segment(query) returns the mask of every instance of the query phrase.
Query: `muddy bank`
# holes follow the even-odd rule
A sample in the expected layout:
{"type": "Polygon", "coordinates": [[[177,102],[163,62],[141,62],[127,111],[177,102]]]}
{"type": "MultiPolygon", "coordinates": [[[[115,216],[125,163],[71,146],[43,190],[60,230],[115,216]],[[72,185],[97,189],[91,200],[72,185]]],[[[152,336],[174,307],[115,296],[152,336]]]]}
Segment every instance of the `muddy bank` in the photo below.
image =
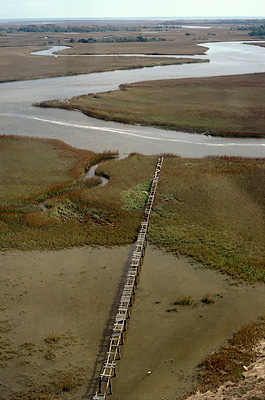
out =
{"type": "Polygon", "coordinates": [[[217,391],[213,392],[209,391],[203,394],[199,393],[199,392],[194,395],[189,397],[187,400],[235,400],[239,399],[246,400],[260,400],[264,399],[265,387],[265,382],[264,378],[265,374],[265,360],[264,356],[265,352],[265,339],[259,343],[256,349],[257,353],[257,360],[249,366],[245,368],[244,378],[241,382],[235,383],[228,382],[220,387],[217,391]]]}
{"type": "MultiPolygon", "coordinates": [[[[130,258],[131,247],[112,249],[93,249],[87,248],[67,250],[57,252],[7,253],[0,254],[1,300],[1,347],[2,357],[0,395],[1,399],[12,398],[15,393],[26,394],[30,400],[30,393],[56,393],[74,399],[91,395],[96,388],[98,373],[103,359],[107,334],[111,328],[111,316],[114,303],[126,264],[130,258]],[[70,386],[70,391],[64,389],[70,386]]],[[[213,272],[196,268],[185,261],[148,246],[125,343],[115,379],[113,400],[162,399],[171,399],[174,395],[179,396],[190,386],[193,369],[200,360],[218,346],[236,329],[264,312],[264,302],[265,286],[249,287],[231,285],[229,280],[213,272]],[[187,308],[177,307],[177,312],[166,312],[180,295],[191,295],[195,304],[187,308]],[[203,305],[200,300],[209,291],[216,302],[211,305],[203,305]]]]}

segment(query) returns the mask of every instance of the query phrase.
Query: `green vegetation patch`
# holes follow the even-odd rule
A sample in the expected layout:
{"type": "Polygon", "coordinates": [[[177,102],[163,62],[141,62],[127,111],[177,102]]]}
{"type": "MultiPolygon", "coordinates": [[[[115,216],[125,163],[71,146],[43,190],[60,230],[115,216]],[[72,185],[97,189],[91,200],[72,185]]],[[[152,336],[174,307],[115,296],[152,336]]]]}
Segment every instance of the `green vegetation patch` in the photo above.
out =
{"type": "Polygon", "coordinates": [[[264,258],[264,250],[261,243],[253,243],[253,239],[244,238],[236,236],[234,232],[224,231],[212,226],[207,228],[200,224],[178,224],[177,218],[172,215],[172,220],[168,221],[169,227],[165,226],[166,221],[156,217],[153,220],[154,224],[150,228],[150,237],[152,242],[160,247],[165,248],[176,253],[176,254],[191,258],[195,261],[201,263],[206,267],[213,269],[217,269],[228,274],[232,277],[238,279],[246,277],[251,281],[265,281],[265,272],[262,266],[264,258]],[[260,264],[260,268],[256,267],[260,264]]]}
{"type": "Polygon", "coordinates": [[[248,33],[249,35],[250,36],[255,36],[264,37],[265,35],[265,26],[263,25],[259,25],[261,26],[257,26],[251,29],[252,28],[248,28],[252,30],[248,33]]]}
{"type": "Polygon", "coordinates": [[[264,235],[265,231],[264,220],[264,169],[265,165],[264,160],[256,160],[226,157],[220,158],[190,159],[183,159],[175,157],[166,157],[161,171],[157,196],[152,215],[152,223],[150,224],[149,239],[154,244],[176,254],[190,258],[206,267],[224,272],[237,279],[246,279],[250,281],[264,281],[265,277],[264,262],[264,235]]]}
{"type": "Polygon", "coordinates": [[[65,221],[69,219],[70,218],[72,218],[77,221],[83,222],[84,220],[84,216],[80,210],[79,209],[77,205],[76,205],[68,199],[64,199],[66,200],[56,203],[51,212],[49,215],[51,217],[56,218],[56,219],[65,221]]]}
{"type": "Polygon", "coordinates": [[[151,185],[151,181],[147,181],[139,184],[129,189],[123,193],[123,198],[124,204],[123,208],[126,210],[143,210],[147,201],[151,185]]]}

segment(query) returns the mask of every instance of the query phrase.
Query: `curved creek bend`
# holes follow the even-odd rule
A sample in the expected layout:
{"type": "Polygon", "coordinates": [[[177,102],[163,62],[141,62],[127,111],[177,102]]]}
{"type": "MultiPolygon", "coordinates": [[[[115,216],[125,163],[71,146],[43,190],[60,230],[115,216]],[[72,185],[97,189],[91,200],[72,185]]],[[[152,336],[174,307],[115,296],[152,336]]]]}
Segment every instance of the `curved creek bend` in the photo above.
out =
{"type": "MultiPolygon", "coordinates": [[[[117,379],[113,379],[114,389],[113,400],[170,400],[181,395],[189,387],[194,369],[201,359],[218,347],[234,330],[264,313],[265,285],[248,286],[242,285],[232,285],[229,279],[213,271],[199,268],[187,262],[148,246],[142,271],[121,361],[117,365],[117,379]],[[190,295],[199,304],[195,307],[184,308],[175,313],[166,312],[172,302],[181,295],[190,295]],[[200,300],[208,291],[214,295],[215,304],[203,307],[200,300]]],[[[265,50],[256,46],[248,46],[237,43],[211,43],[207,55],[211,62],[193,65],[158,67],[139,70],[114,72],[4,84],[0,84],[0,134],[44,137],[60,139],[75,147],[97,151],[110,150],[125,153],[137,151],[145,154],[170,153],[187,157],[201,157],[209,155],[234,155],[252,157],[265,157],[265,140],[216,138],[165,130],[100,121],[73,111],[34,108],[31,104],[46,99],[65,98],[86,93],[94,93],[117,89],[120,84],[144,80],[191,77],[229,75],[246,73],[265,72],[265,50]]],[[[124,268],[133,249],[129,246],[111,249],[75,249],[52,252],[13,253],[0,253],[0,273],[3,280],[18,281],[17,292],[27,289],[27,294],[18,302],[6,300],[10,316],[16,326],[16,332],[11,334],[13,341],[29,340],[36,341],[52,332],[63,332],[71,328],[75,334],[86,346],[78,344],[70,354],[68,362],[84,367],[88,375],[88,380],[80,389],[76,396],[92,396],[97,386],[95,368],[104,338],[104,331],[111,313],[110,304],[115,297],[124,268]]],[[[21,372],[14,368],[11,374],[4,368],[3,379],[8,387],[15,389],[14,383],[21,372]]],[[[37,376],[35,367],[29,365],[28,373],[37,376]]]]}
{"type": "Polygon", "coordinates": [[[248,139],[216,138],[202,135],[116,123],[98,120],[86,116],[81,113],[62,110],[33,108],[32,103],[48,99],[66,98],[87,93],[96,93],[118,89],[120,84],[148,80],[215,76],[265,72],[265,49],[261,47],[248,45],[236,42],[203,44],[209,47],[206,57],[211,62],[205,63],[172,66],[168,66],[109,72],[58,78],[0,84],[0,134],[8,134],[34,136],[60,139],[75,147],[88,149],[99,152],[106,149],[122,153],[139,152],[146,154],[170,153],[186,157],[200,157],[212,155],[224,155],[254,157],[265,157],[265,139],[248,139]]]}

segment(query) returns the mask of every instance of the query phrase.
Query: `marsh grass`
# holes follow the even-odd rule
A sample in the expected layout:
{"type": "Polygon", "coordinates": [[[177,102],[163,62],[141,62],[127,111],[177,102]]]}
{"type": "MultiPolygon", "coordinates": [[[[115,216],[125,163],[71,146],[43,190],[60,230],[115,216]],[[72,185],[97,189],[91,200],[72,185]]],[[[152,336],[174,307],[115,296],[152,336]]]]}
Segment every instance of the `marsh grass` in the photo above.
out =
{"type": "Polygon", "coordinates": [[[81,110],[85,114],[97,118],[133,124],[149,125],[176,130],[209,134],[220,136],[265,137],[264,125],[265,114],[263,105],[265,100],[265,74],[254,74],[241,76],[172,80],[144,82],[121,85],[120,90],[98,94],[96,98],[92,95],[86,95],[75,97],[69,100],[62,100],[46,101],[38,104],[43,107],[50,107],[81,110]]]}
{"type": "Polygon", "coordinates": [[[228,340],[226,344],[214,353],[206,358],[200,365],[196,376],[194,386],[184,398],[186,398],[190,395],[195,393],[199,390],[202,394],[210,390],[215,390],[227,381],[237,382],[243,378],[244,366],[247,366],[254,362],[256,357],[255,346],[260,340],[264,338],[265,332],[265,320],[263,316],[261,318],[245,326],[238,331],[228,340]]]}
{"type": "Polygon", "coordinates": [[[177,307],[171,307],[173,308],[169,308],[165,311],[169,313],[174,312],[178,312],[178,311],[177,307]]]}
{"type": "Polygon", "coordinates": [[[201,300],[202,303],[207,304],[213,304],[215,302],[211,294],[210,293],[206,293],[201,300]]]}
{"type": "Polygon", "coordinates": [[[100,57],[89,57],[86,53],[86,57],[68,57],[66,63],[64,57],[30,56],[31,51],[41,50],[36,47],[30,46],[26,49],[18,47],[12,49],[4,49],[0,47],[0,55],[6,58],[6,64],[0,62],[1,82],[6,82],[33,79],[39,79],[57,77],[72,76],[82,74],[98,73],[102,72],[120,70],[137,69],[168,65],[181,65],[187,63],[197,63],[201,60],[193,60],[187,57],[187,59],[163,58],[138,57],[136,54],[134,57],[125,57],[121,56],[117,57],[104,56],[100,57]],[[8,62],[9,68],[6,67],[8,62]]]}
{"type": "Polygon", "coordinates": [[[86,371],[81,367],[69,367],[63,371],[58,370],[54,370],[52,374],[47,379],[45,383],[34,382],[30,381],[30,385],[26,385],[23,391],[19,392],[15,392],[12,396],[12,400],[56,400],[61,399],[67,397],[67,393],[81,386],[85,383],[86,371]]]}
{"type": "Polygon", "coordinates": [[[0,180],[1,186],[0,201],[0,205],[21,201],[27,199],[32,200],[38,198],[43,193],[50,196],[58,194],[63,191],[64,187],[78,179],[84,172],[85,167],[92,161],[95,154],[92,152],[74,149],[62,142],[56,140],[25,138],[9,136],[0,136],[1,150],[0,167],[0,180]]]}
{"type": "Polygon", "coordinates": [[[194,302],[194,301],[191,296],[180,296],[174,303],[173,301],[173,305],[185,306],[189,306],[195,303],[194,302]]]}
{"type": "Polygon", "coordinates": [[[148,199],[149,192],[151,185],[151,181],[147,181],[139,184],[123,192],[123,199],[124,203],[123,208],[126,210],[143,210],[148,199]]]}
{"type": "MultiPolygon", "coordinates": [[[[227,274],[237,280],[244,280],[250,282],[265,282],[264,259],[264,201],[265,197],[264,170],[264,160],[224,157],[217,158],[189,159],[166,156],[161,171],[158,189],[152,212],[149,234],[149,240],[152,244],[178,255],[186,257],[204,266],[227,274]]],[[[46,188],[29,197],[24,190],[24,196],[17,196],[11,202],[8,191],[0,205],[0,237],[2,249],[19,249],[23,250],[42,249],[56,249],[87,245],[122,245],[132,243],[137,237],[139,227],[143,217],[145,199],[158,157],[134,154],[123,160],[106,160],[98,166],[96,173],[110,177],[109,183],[104,187],[85,185],[83,179],[85,167],[100,157],[114,156],[112,154],[98,155],[89,152],[75,151],[67,146],[62,150],[68,170],[59,170],[59,177],[64,176],[66,181],[53,183],[53,174],[51,186],[46,182],[46,188]],[[48,207],[47,211],[41,211],[41,201],[48,207]]],[[[8,160],[8,154],[14,151],[15,138],[0,138],[3,145],[0,159],[8,160]]],[[[54,142],[48,142],[47,152],[51,147],[59,166],[62,155],[54,142]]],[[[36,176],[25,170],[24,174],[30,186],[32,179],[37,185],[36,176]]],[[[24,139],[20,138],[16,150],[25,149],[24,139]]],[[[39,139],[36,144],[26,151],[28,155],[39,147],[39,139]]],[[[18,183],[14,174],[10,183],[10,189],[18,183]]],[[[9,163],[5,168],[7,177],[13,164],[9,163]]],[[[23,164],[23,158],[18,155],[18,160],[23,164]]],[[[6,177],[2,171],[2,183],[6,177]]]]}
{"type": "Polygon", "coordinates": [[[62,382],[61,387],[62,385],[62,391],[65,392],[70,392],[75,386],[73,380],[69,378],[70,379],[66,379],[62,382]]]}
{"type": "Polygon", "coordinates": [[[56,354],[54,350],[52,349],[48,349],[44,355],[44,358],[47,360],[53,361],[56,357],[56,354]]]}
{"type": "Polygon", "coordinates": [[[61,336],[57,334],[53,333],[49,334],[44,340],[47,344],[51,345],[58,344],[61,338],[61,336]]]}
{"type": "MultiPolygon", "coordinates": [[[[105,245],[116,245],[130,243],[135,239],[142,215],[143,204],[140,200],[140,208],[135,210],[123,210],[124,203],[123,192],[130,192],[131,188],[140,186],[152,176],[156,158],[135,155],[127,160],[125,165],[123,160],[112,162],[106,160],[117,156],[113,153],[95,154],[91,152],[76,151],[68,146],[52,141],[42,141],[42,153],[38,155],[37,161],[44,152],[52,151],[53,165],[53,174],[48,174],[51,178],[51,185],[48,181],[36,193],[29,196],[26,189],[23,196],[12,197],[11,203],[9,191],[2,193],[3,197],[1,208],[0,226],[1,230],[1,248],[35,249],[62,248],[75,246],[96,244],[105,245]],[[104,160],[101,166],[97,170],[97,174],[111,176],[111,182],[104,188],[96,187],[94,177],[91,185],[83,180],[84,172],[90,166],[104,160]],[[60,164],[61,158],[66,164],[63,168],[65,181],[61,182],[60,169],[57,177],[58,181],[54,182],[56,175],[55,167],[61,168],[60,164]],[[45,203],[47,211],[43,212],[39,203],[45,203]],[[128,173],[132,169],[133,174],[128,173]],[[121,164],[123,169],[121,174],[121,164]]],[[[27,149],[27,155],[38,150],[39,140],[3,137],[1,138],[3,150],[0,155],[7,162],[9,153],[17,152],[19,162],[23,169],[24,161],[23,155],[20,158],[19,149],[27,149]],[[26,143],[22,143],[24,139],[26,143]]],[[[23,174],[29,183],[36,180],[36,169],[33,175],[30,164],[23,174]]],[[[12,182],[17,187],[20,183],[14,170],[10,172],[14,174],[9,181],[12,192],[12,182]]],[[[7,176],[13,165],[6,163],[7,176]]],[[[40,166],[44,161],[40,159],[40,166]]]]}
{"type": "Polygon", "coordinates": [[[224,272],[237,279],[246,279],[250,281],[265,281],[263,240],[264,236],[264,161],[225,157],[221,158],[208,158],[197,160],[167,157],[164,162],[159,181],[158,195],[153,210],[149,236],[152,243],[176,254],[188,257],[205,266],[224,272]]]}

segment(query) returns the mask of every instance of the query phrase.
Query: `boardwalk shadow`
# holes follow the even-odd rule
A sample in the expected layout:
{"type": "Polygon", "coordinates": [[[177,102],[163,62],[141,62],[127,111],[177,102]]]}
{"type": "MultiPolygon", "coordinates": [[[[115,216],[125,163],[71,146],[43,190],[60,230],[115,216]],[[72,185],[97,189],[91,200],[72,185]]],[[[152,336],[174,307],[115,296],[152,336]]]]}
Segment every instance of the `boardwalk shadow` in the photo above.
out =
{"type": "Polygon", "coordinates": [[[112,333],[114,323],[120,301],[121,296],[126,279],[128,271],[131,261],[132,255],[135,249],[135,244],[130,246],[129,254],[127,260],[124,265],[120,279],[110,308],[109,313],[102,335],[99,346],[99,351],[97,355],[93,370],[91,376],[86,392],[83,396],[84,399],[92,399],[94,395],[98,390],[99,382],[99,375],[102,369],[102,365],[106,359],[106,355],[108,350],[110,341],[110,337],[112,333]]]}
{"type": "Polygon", "coordinates": [[[144,220],[142,221],[137,240],[135,244],[131,246],[128,258],[124,266],[118,286],[110,308],[109,315],[105,325],[99,347],[99,353],[98,353],[92,374],[86,393],[82,398],[93,398],[93,395],[98,391],[99,375],[101,373],[104,362],[106,362],[101,380],[104,378],[111,392],[111,380],[113,369],[115,374],[115,367],[113,367],[113,363],[116,359],[117,354],[115,349],[115,355],[113,359],[110,359],[110,354],[107,356],[110,343],[110,338],[113,333],[114,322],[115,324],[115,335],[119,335],[119,343],[114,346],[120,346],[120,339],[125,326],[124,320],[128,315],[128,308],[131,301],[134,290],[136,274],[138,273],[143,260],[145,249],[150,216],[157,187],[159,174],[163,163],[163,157],[160,156],[157,163],[149,193],[149,196],[145,207],[144,220]],[[118,311],[121,299],[123,295],[123,301],[126,302],[126,314],[124,314],[124,309],[118,311]],[[115,321],[116,315],[119,319],[115,321]]]}

